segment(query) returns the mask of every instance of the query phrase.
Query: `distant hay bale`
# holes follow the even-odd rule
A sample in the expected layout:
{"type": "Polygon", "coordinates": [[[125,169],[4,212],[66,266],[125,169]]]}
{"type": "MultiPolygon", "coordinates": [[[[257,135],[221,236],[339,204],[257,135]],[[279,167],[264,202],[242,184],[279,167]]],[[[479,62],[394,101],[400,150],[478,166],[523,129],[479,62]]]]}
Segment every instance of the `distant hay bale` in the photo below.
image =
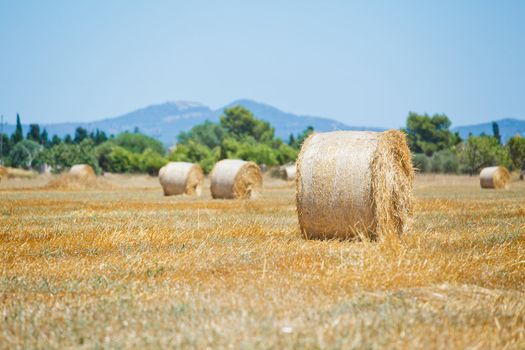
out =
{"type": "Polygon", "coordinates": [[[55,190],[100,190],[111,189],[116,186],[102,178],[97,178],[93,169],[91,166],[84,164],[79,164],[71,167],[69,172],[60,174],[60,175],[52,178],[44,188],[55,190]]]}
{"type": "Polygon", "coordinates": [[[31,179],[36,177],[37,173],[33,171],[17,168],[8,167],[6,168],[7,172],[7,178],[10,179],[31,179]]]}
{"type": "Polygon", "coordinates": [[[240,199],[255,197],[262,188],[262,174],[260,168],[254,163],[241,160],[231,159],[225,159],[216,163],[211,174],[211,193],[213,198],[234,199],[240,199]]]}
{"type": "Polygon", "coordinates": [[[283,175],[284,179],[288,181],[292,181],[295,180],[296,176],[296,164],[284,167],[283,175]]]}
{"type": "Polygon", "coordinates": [[[492,167],[487,167],[482,169],[480,173],[480,184],[481,188],[488,189],[503,189],[508,187],[510,180],[510,174],[508,170],[504,167],[500,166],[496,166],[492,167]]]}
{"type": "Polygon", "coordinates": [[[204,175],[201,167],[197,164],[185,162],[170,162],[160,169],[159,174],[159,181],[166,196],[183,194],[200,196],[202,191],[202,187],[204,179],[204,175]]]}
{"type": "Polygon", "coordinates": [[[6,168],[2,166],[0,166],[0,181],[8,177],[8,172],[7,168],[6,168]]]}
{"type": "Polygon", "coordinates": [[[306,238],[329,239],[367,238],[374,239],[387,236],[392,233],[399,235],[405,230],[412,212],[412,193],[414,174],[410,153],[405,136],[401,131],[392,130],[384,132],[341,131],[322,133],[315,133],[308,137],[302,147],[297,161],[296,198],[299,221],[302,233],[306,238]]]}
{"type": "Polygon", "coordinates": [[[53,176],[49,182],[43,187],[44,189],[55,190],[71,190],[75,191],[92,190],[107,190],[111,189],[118,188],[118,185],[110,182],[106,179],[96,177],[80,177],[67,173],[63,173],[57,176],[53,176]]]}
{"type": "Polygon", "coordinates": [[[95,172],[91,166],[86,164],[78,164],[72,166],[69,171],[69,175],[73,177],[81,178],[86,179],[91,179],[96,178],[95,172]]]}

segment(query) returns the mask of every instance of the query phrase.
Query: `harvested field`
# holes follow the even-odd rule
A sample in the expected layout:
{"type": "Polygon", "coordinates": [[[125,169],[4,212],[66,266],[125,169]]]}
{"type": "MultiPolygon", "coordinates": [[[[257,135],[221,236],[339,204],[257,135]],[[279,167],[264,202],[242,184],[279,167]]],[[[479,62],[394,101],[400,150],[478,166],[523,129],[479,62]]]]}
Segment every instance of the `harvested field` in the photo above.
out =
{"type": "Polygon", "coordinates": [[[212,200],[206,180],[202,197],[165,197],[156,178],[108,175],[103,179],[116,185],[106,189],[77,191],[44,189],[41,177],[23,182],[2,181],[0,187],[0,309],[2,313],[0,348],[122,348],[330,348],[439,348],[492,348],[525,349],[525,183],[513,181],[508,191],[488,191],[480,189],[478,177],[420,175],[416,177],[414,219],[411,229],[400,238],[379,243],[306,240],[300,234],[295,205],[295,188],[281,180],[264,178],[264,191],[253,200],[212,200]]]}

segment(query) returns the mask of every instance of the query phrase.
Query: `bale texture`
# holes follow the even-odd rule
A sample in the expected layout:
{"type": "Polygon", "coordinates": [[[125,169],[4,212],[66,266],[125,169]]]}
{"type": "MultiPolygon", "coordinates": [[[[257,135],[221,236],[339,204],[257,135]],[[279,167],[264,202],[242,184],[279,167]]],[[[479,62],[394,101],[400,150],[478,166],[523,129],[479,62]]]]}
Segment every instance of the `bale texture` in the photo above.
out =
{"type": "Polygon", "coordinates": [[[297,161],[296,198],[300,227],[304,237],[320,239],[345,239],[360,238],[375,239],[392,234],[401,234],[406,228],[412,212],[413,203],[412,194],[414,173],[405,135],[396,129],[384,132],[339,131],[324,133],[314,133],[304,142],[297,161]]]}
{"type": "Polygon", "coordinates": [[[508,170],[504,167],[500,166],[495,166],[493,167],[489,167],[483,168],[480,174],[480,184],[481,188],[488,189],[501,189],[508,188],[509,183],[510,179],[510,174],[508,170]]]}
{"type": "Polygon", "coordinates": [[[202,188],[204,180],[204,175],[201,167],[197,164],[185,162],[170,162],[160,169],[159,174],[159,181],[166,196],[173,195],[179,195],[183,194],[200,196],[202,192],[202,188]]]}
{"type": "Polygon", "coordinates": [[[92,179],[96,178],[95,172],[91,166],[84,164],[78,164],[72,166],[69,171],[69,175],[73,177],[87,179],[92,179]]]}
{"type": "Polygon", "coordinates": [[[295,180],[296,176],[296,165],[294,164],[295,165],[286,166],[284,169],[284,176],[285,180],[290,181],[291,181],[295,180]]]}
{"type": "Polygon", "coordinates": [[[241,160],[231,159],[225,159],[216,163],[211,174],[211,193],[213,198],[234,199],[242,199],[255,197],[260,191],[262,187],[262,174],[260,168],[254,163],[241,160]]]}

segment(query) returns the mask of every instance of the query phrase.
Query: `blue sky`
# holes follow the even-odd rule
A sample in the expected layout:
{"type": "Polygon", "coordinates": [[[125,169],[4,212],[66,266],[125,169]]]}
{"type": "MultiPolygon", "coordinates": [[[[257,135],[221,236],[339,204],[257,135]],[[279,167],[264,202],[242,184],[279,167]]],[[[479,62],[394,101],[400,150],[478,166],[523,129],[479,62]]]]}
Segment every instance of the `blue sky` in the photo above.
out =
{"type": "Polygon", "coordinates": [[[248,98],[267,103],[289,112],[330,117],[352,125],[395,127],[403,125],[408,111],[446,113],[456,125],[475,123],[507,117],[525,119],[525,1],[271,1],[96,1],[40,1],[0,0],[0,112],[11,124],[19,111],[24,122],[90,121],[119,115],[144,106],[171,100],[193,100],[217,108],[237,98],[248,98]]]}

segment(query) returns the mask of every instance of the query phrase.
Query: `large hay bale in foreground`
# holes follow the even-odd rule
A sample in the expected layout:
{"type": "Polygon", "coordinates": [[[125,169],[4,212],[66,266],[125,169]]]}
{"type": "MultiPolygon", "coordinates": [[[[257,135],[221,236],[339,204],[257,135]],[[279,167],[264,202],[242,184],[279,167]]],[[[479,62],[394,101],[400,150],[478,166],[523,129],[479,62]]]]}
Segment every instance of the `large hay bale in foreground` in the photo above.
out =
{"type": "Polygon", "coordinates": [[[211,181],[211,193],[213,198],[234,199],[241,199],[255,197],[262,187],[262,174],[260,169],[255,163],[241,160],[231,159],[225,159],[216,163],[210,175],[211,181]]]}
{"type": "Polygon", "coordinates": [[[7,168],[6,168],[2,166],[0,166],[0,181],[8,177],[8,172],[7,168]]]}
{"type": "Polygon", "coordinates": [[[480,184],[481,188],[488,189],[501,189],[508,188],[509,183],[510,179],[510,174],[508,170],[504,167],[500,166],[495,166],[493,167],[487,167],[482,169],[480,173],[480,184]]]}
{"type": "Polygon", "coordinates": [[[159,174],[159,181],[166,196],[184,194],[201,196],[202,188],[204,179],[204,175],[201,167],[197,164],[185,162],[170,162],[160,169],[159,174]]]}
{"type": "Polygon", "coordinates": [[[296,165],[294,164],[295,165],[290,165],[285,167],[284,170],[284,179],[288,181],[292,181],[295,180],[296,176],[296,165]]]}
{"type": "Polygon", "coordinates": [[[86,164],[78,164],[72,166],[69,171],[69,175],[73,177],[85,179],[92,179],[96,178],[95,172],[91,166],[86,164]]]}
{"type": "Polygon", "coordinates": [[[400,234],[405,230],[412,211],[412,193],[414,173],[405,135],[401,131],[391,130],[384,132],[341,131],[322,133],[314,133],[304,142],[297,161],[296,198],[299,221],[302,233],[308,238],[345,239],[357,237],[375,239],[392,233],[400,234]]]}

